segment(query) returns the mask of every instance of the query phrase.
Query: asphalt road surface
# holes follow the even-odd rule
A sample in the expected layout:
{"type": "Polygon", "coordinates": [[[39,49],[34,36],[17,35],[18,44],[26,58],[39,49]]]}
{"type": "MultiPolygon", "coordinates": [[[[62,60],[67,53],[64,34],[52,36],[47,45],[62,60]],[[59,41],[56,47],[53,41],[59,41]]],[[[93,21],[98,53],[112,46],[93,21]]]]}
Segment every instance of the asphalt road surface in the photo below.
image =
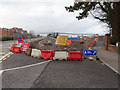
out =
{"type": "MultiPolygon", "coordinates": [[[[118,75],[106,66],[104,65],[100,62],[96,63],[97,62],[86,60],[86,59],[82,61],[56,61],[48,62],[30,67],[9,70],[2,73],[2,87],[5,88],[117,88],[118,86],[118,75]]],[[[19,67],[36,64],[39,63],[44,62],[47,60],[34,58],[30,56],[26,56],[26,55],[22,53],[23,54],[14,54],[12,55],[2,62],[3,70],[19,67]]]]}

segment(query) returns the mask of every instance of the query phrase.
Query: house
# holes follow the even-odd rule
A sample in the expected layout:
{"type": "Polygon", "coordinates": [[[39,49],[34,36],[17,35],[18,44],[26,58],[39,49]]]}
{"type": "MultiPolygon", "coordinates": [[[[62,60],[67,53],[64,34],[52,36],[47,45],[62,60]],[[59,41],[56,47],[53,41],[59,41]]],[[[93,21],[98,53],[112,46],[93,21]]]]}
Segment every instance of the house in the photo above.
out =
{"type": "Polygon", "coordinates": [[[0,31],[0,37],[4,37],[8,36],[8,33],[9,29],[7,28],[1,28],[0,31]]]}
{"type": "Polygon", "coordinates": [[[15,37],[24,36],[28,34],[26,30],[24,30],[21,28],[14,27],[10,29],[6,28],[0,28],[0,37],[7,37],[5,36],[11,37],[15,37]]]}

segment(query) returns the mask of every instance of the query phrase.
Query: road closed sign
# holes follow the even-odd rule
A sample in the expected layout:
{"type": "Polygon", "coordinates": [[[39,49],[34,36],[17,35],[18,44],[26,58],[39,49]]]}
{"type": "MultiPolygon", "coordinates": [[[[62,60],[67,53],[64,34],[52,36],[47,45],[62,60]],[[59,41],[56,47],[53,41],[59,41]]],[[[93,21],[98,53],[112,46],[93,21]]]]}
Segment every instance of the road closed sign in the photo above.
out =
{"type": "Polygon", "coordinates": [[[54,44],[62,45],[66,45],[68,38],[68,36],[57,36],[56,43],[54,44]]]}
{"type": "Polygon", "coordinates": [[[97,50],[84,50],[84,55],[86,55],[97,56],[97,50]]]}
{"type": "Polygon", "coordinates": [[[29,44],[23,44],[22,49],[22,51],[26,51],[29,47],[29,44]]]}

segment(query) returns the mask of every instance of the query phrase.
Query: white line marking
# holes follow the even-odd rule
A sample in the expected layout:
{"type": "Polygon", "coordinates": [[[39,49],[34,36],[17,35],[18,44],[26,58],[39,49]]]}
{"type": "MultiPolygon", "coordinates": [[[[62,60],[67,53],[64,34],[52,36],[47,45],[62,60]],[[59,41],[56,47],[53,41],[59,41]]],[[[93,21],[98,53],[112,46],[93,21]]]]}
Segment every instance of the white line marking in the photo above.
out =
{"type": "Polygon", "coordinates": [[[8,58],[4,58],[3,61],[7,59],[8,58]]]}
{"type": "Polygon", "coordinates": [[[39,63],[29,65],[20,67],[12,68],[10,69],[0,70],[0,76],[1,74],[3,73],[1,72],[14,70],[26,68],[38,65],[46,63],[51,61],[53,60],[49,60],[47,61],[46,61],[39,63]]]}
{"type": "Polygon", "coordinates": [[[100,59],[103,63],[104,64],[108,66],[110,68],[115,72],[119,74],[120,76],[120,73],[108,64],[106,62],[101,59],[100,59]]]}

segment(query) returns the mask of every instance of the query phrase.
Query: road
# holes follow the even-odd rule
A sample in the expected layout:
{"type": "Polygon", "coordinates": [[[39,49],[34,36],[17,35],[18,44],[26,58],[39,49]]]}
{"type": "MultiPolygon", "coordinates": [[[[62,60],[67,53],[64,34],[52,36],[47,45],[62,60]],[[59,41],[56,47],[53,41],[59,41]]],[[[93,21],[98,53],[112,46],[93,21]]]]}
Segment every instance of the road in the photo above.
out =
{"type": "Polygon", "coordinates": [[[26,56],[23,52],[22,54],[14,54],[7,58],[6,60],[2,61],[2,69],[5,70],[2,74],[2,87],[5,88],[46,88],[117,88],[118,86],[118,75],[106,66],[104,65],[100,62],[96,63],[97,62],[91,61],[86,59],[82,61],[54,61],[50,62],[50,61],[47,62],[45,61],[47,60],[34,58],[30,56],[26,56]],[[45,62],[45,63],[37,65],[35,65],[42,62],[45,62]],[[25,67],[23,66],[28,66],[28,67],[22,68],[19,67],[25,67]],[[29,67],[29,65],[34,65],[32,66],[29,67]]]}
{"type": "MultiPolygon", "coordinates": [[[[28,56],[23,53],[19,54],[14,53],[13,55],[12,53],[1,62],[0,65],[2,64],[2,69],[3,71],[1,72],[2,78],[2,88],[118,88],[118,78],[120,77],[109,68],[99,61],[97,63],[93,61],[87,60],[89,59],[85,59],[82,61],[53,61],[51,62],[47,60],[35,58],[28,56]]],[[[9,46],[10,43],[5,43],[5,42],[3,43],[5,47],[9,46]]],[[[8,48],[7,50],[6,48],[6,54],[7,52],[8,48]]]]}

